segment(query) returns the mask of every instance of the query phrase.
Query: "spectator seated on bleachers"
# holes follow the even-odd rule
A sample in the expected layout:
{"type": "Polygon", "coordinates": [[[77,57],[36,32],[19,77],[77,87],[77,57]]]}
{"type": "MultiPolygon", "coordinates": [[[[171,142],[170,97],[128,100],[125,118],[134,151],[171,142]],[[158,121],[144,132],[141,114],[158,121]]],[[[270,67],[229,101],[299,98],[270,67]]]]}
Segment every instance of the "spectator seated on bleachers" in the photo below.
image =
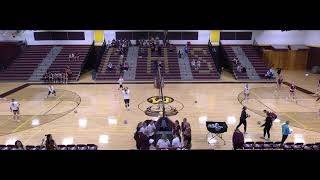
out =
{"type": "Polygon", "coordinates": [[[246,73],[247,72],[245,67],[242,67],[241,71],[242,73],[246,73]]]}
{"type": "Polygon", "coordinates": [[[201,61],[199,59],[197,62],[196,70],[199,70],[201,66],[201,61]]]}
{"type": "Polygon", "coordinates": [[[47,71],[43,76],[43,78],[42,79],[46,82],[50,81],[49,80],[49,73],[47,71]]]}
{"type": "Polygon", "coordinates": [[[114,38],[111,43],[111,47],[116,47],[116,42],[114,38]]]}
{"type": "Polygon", "coordinates": [[[237,58],[234,58],[232,61],[233,63],[237,65],[239,62],[237,58]]]}
{"type": "Polygon", "coordinates": [[[188,48],[187,44],[184,48],[185,55],[186,54],[188,54],[188,48]]]}
{"type": "Polygon", "coordinates": [[[119,66],[120,73],[123,73],[124,70],[123,63],[120,63],[119,66]]]}
{"type": "Polygon", "coordinates": [[[107,70],[110,71],[114,70],[113,69],[113,65],[110,61],[107,66],[107,70]]]}
{"type": "Polygon", "coordinates": [[[75,56],[74,61],[79,61],[80,57],[79,53],[76,53],[75,56]]]}
{"type": "Polygon", "coordinates": [[[130,68],[129,67],[126,61],[123,66],[123,70],[126,71],[130,68]]]}
{"type": "Polygon", "coordinates": [[[273,70],[271,69],[273,68],[270,68],[265,75],[265,77],[267,77],[269,79],[274,79],[275,78],[275,74],[273,70]]]}
{"type": "Polygon", "coordinates": [[[160,40],[158,36],[157,36],[155,40],[157,46],[160,46],[160,40]]]}
{"type": "Polygon", "coordinates": [[[195,59],[194,58],[191,62],[191,66],[194,71],[196,68],[197,68],[195,59]]]}
{"type": "Polygon", "coordinates": [[[242,71],[242,66],[243,65],[239,64],[237,66],[237,71],[241,73],[242,71]]]}
{"type": "Polygon", "coordinates": [[[75,54],[71,53],[70,55],[69,53],[69,61],[76,61],[77,60],[77,56],[75,54]]]}
{"type": "Polygon", "coordinates": [[[180,50],[179,48],[178,53],[179,58],[182,58],[182,55],[183,53],[181,49],[180,50]]]}

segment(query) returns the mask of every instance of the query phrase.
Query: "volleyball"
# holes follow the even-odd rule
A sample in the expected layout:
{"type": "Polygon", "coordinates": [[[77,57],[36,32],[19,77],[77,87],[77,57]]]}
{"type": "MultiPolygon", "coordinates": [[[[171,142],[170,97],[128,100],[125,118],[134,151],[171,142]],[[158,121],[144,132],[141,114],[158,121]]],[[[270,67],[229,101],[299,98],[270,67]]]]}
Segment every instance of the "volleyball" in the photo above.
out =
{"type": "Polygon", "coordinates": [[[306,77],[310,76],[308,75],[310,74],[305,74],[306,77]]]}

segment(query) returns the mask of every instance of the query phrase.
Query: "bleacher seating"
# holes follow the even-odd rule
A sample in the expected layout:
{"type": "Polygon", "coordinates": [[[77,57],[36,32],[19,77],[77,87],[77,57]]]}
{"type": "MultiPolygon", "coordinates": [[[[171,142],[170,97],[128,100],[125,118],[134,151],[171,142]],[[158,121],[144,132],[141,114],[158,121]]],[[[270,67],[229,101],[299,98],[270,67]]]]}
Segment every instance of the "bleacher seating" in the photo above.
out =
{"type": "Polygon", "coordinates": [[[253,47],[255,46],[249,45],[241,45],[242,50],[244,51],[247,57],[251,63],[257,73],[260,77],[262,79],[266,79],[265,75],[268,70],[268,68],[262,59],[261,55],[259,55],[258,51],[253,47]]]}
{"type": "Polygon", "coordinates": [[[23,48],[23,44],[20,42],[0,42],[0,72],[2,71],[11,64],[13,60],[17,58],[21,52],[21,51],[23,48]]]}
{"type": "MultiPolygon", "coordinates": [[[[109,48],[108,50],[107,48],[103,55],[98,70],[96,77],[96,80],[115,80],[119,79],[120,73],[119,66],[120,56],[119,52],[116,51],[116,48],[109,48]],[[110,61],[111,62],[113,66],[113,70],[111,71],[107,71],[107,65],[110,61]]],[[[123,59],[123,61],[125,61],[127,57],[127,53],[125,53],[123,59]]]]}
{"type": "Polygon", "coordinates": [[[299,143],[288,142],[281,146],[281,142],[263,142],[260,141],[256,142],[246,142],[241,150],[319,150],[320,148],[320,143],[309,144],[299,143]]]}
{"type": "Polygon", "coordinates": [[[32,74],[33,72],[47,55],[50,51],[53,46],[49,45],[34,45],[32,46],[27,46],[23,53],[16,59],[9,66],[6,70],[0,73],[0,80],[12,81],[13,80],[28,80],[32,74]]]}
{"type": "Polygon", "coordinates": [[[196,60],[200,58],[203,60],[202,62],[199,71],[196,71],[192,70],[193,79],[196,80],[205,80],[203,79],[209,80],[216,79],[220,79],[220,76],[216,68],[215,64],[211,55],[209,51],[208,45],[190,45],[189,48],[188,55],[190,63],[194,58],[196,60]],[[203,61],[207,61],[206,62],[205,64],[203,61]]]}
{"type": "MultiPolygon", "coordinates": [[[[261,79],[266,79],[265,75],[268,70],[268,68],[264,62],[263,61],[261,56],[254,46],[250,45],[242,45],[239,47],[241,47],[246,56],[249,60],[257,73],[261,79]]],[[[237,65],[231,61],[236,57],[236,56],[232,49],[232,45],[223,45],[224,50],[226,55],[226,57],[236,79],[249,79],[249,78],[246,73],[240,72],[237,71],[237,65]]]]}
{"type": "MultiPolygon", "coordinates": [[[[98,150],[98,146],[94,144],[78,144],[76,145],[57,145],[59,149],[57,150],[98,150]]],[[[27,145],[26,147],[25,145],[25,150],[46,150],[46,148],[44,147],[31,145],[27,145]]],[[[13,145],[0,145],[0,150],[17,150],[17,148],[13,145]]]]}
{"type": "Polygon", "coordinates": [[[240,72],[237,71],[237,65],[231,61],[235,58],[236,58],[236,56],[234,52],[233,51],[232,47],[228,45],[223,45],[223,46],[228,63],[230,66],[235,77],[235,79],[249,79],[249,78],[246,73],[240,72]]]}
{"type": "MultiPolygon", "coordinates": [[[[169,48],[165,48],[161,47],[161,57],[163,67],[162,70],[164,74],[164,79],[167,80],[181,80],[177,54],[177,51],[175,45],[172,45],[170,48],[173,51],[169,51],[169,48]],[[167,66],[164,58],[167,53],[167,66]]],[[[153,61],[158,59],[159,58],[160,58],[159,54],[156,52],[151,52],[151,48],[143,48],[144,52],[141,57],[138,58],[137,65],[136,76],[136,80],[153,80],[153,61]],[[151,53],[152,60],[148,62],[148,50],[150,54],[151,53]]]]}
{"type": "Polygon", "coordinates": [[[69,81],[75,81],[79,80],[81,71],[81,67],[87,55],[90,48],[90,46],[86,45],[64,45],[61,51],[56,58],[49,68],[48,71],[49,72],[59,72],[64,71],[64,70],[68,65],[72,71],[72,75],[73,76],[69,77],[69,81]],[[79,60],[73,61],[69,61],[69,54],[70,54],[73,53],[75,54],[78,53],[80,57],[79,60]]]}

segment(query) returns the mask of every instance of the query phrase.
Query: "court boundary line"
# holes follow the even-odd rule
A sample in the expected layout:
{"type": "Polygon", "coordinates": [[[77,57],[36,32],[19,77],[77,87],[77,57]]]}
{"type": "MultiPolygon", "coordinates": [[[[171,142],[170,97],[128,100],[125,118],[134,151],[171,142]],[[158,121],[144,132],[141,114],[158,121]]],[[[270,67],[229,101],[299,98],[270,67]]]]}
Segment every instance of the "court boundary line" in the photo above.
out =
{"type": "MultiPolygon", "coordinates": [[[[60,118],[69,114],[79,107],[80,103],[81,105],[82,100],[81,96],[76,93],[79,97],[79,103],[77,103],[77,106],[76,106],[72,109],[63,113],[63,115],[54,119],[51,121],[44,123],[41,124],[35,127],[29,128],[31,129],[39,127],[52,122],[60,118]]],[[[17,133],[20,132],[22,132],[30,129],[25,129],[23,130],[19,130],[15,132],[7,133],[0,133],[0,136],[4,136],[17,133]]],[[[54,115],[58,115],[56,114],[51,114],[54,115]]],[[[59,101],[58,105],[60,103],[59,101]]],[[[67,91],[69,91],[68,89],[67,91]]],[[[73,92],[72,90],[71,92],[73,92]]],[[[62,100],[61,102],[63,102],[62,100]]]]}
{"type": "Polygon", "coordinates": [[[22,85],[9,90],[9,91],[6,92],[1,94],[0,97],[1,98],[3,98],[10,95],[23,89],[31,85],[29,84],[31,83],[26,83],[22,85]]]}

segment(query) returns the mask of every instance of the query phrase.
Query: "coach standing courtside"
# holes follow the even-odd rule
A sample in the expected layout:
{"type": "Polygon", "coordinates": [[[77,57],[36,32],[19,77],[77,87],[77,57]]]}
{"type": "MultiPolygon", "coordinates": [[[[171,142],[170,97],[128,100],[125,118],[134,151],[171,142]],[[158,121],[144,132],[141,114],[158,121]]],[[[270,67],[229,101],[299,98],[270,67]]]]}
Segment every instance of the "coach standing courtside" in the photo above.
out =
{"type": "Polygon", "coordinates": [[[246,113],[246,111],[247,107],[245,106],[244,105],[242,112],[241,111],[240,121],[237,127],[235,128],[238,129],[243,123],[244,127],[244,132],[246,135],[247,125],[246,118],[250,117],[250,115],[246,113]]]}
{"type": "Polygon", "coordinates": [[[286,140],[288,136],[288,135],[292,133],[289,127],[289,121],[286,121],[282,126],[282,138],[281,145],[283,145],[286,140]]]}

